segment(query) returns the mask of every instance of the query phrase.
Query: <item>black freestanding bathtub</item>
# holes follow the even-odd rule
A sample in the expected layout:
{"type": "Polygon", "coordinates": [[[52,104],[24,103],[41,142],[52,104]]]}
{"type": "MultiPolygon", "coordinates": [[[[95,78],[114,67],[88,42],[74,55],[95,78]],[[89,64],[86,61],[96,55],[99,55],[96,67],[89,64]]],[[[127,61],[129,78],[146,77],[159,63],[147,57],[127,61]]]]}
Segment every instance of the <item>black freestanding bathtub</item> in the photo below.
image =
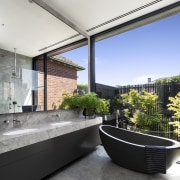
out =
{"type": "Polygon", "coordinates": [[[180,143],[176,141],[170,139],[153,136],[135,132],[123,129],[108,125],[99,125],[99,131],[102,143],[107,153],[114,162],[123,167],[133,170],[145,173],[166,173],[166,171],[180,156],[180,143]]]}

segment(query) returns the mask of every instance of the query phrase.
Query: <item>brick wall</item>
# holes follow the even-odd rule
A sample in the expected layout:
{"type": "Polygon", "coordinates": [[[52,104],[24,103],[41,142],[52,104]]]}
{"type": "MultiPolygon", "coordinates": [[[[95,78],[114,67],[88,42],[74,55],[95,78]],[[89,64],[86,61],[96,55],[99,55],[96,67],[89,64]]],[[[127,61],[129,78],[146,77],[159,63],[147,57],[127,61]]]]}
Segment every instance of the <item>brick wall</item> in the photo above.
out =
{"type": "MultiPolygon", "coordinates": [[[[62,100],[62,95],[64,92],[72,94],[75,89],[77,89],[77,70],[67,65],[54,61],[48,60],[47,63],[47,109],[50,110],[57,108],[62,100]]],[[[43,91],[39,91],[41,92],[38,92],[38,104],[44,105],[43,104],[43,100],[44,98],[43,91]]],[[[38,70],[41,71],[43,70],[43,61],[40,60],[38,63],[38,70]]],[[[39,84],[41,80],[42,82],[42,78],[40,75],[39,77],[39,84]]]]}
{"type": "Polygon", "coordinates": [[[44,74],[43,70],[44,72],[43,58],[39,58],[38,61],[38,71],[41,73],[38,73],[38,87],[39,87],[38,89],[36,103],[37,104],[41,106],[41,110],[44,110],[44,74]]]}

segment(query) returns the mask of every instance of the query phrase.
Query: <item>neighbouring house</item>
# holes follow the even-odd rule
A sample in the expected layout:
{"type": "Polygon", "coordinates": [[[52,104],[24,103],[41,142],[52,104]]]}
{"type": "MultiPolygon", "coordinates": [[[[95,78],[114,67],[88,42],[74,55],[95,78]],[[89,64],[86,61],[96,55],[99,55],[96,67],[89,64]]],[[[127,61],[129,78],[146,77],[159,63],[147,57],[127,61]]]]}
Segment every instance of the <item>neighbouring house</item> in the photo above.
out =
{"type": "MultiPolygon", "coordinates": [[[[66,58],[59,55],[55,55],[57,56],[48,57],[47,62],[47,110],[50,110],[55,109],[58,107],[62,100],[62,94],[66,92],[67,93],[73,93],[77,88],[77,71],[83,70],[86,69],[82,67],[70,60],[66,59],[66,58]]],[[[38,102],[37,104],[42,106],[43,108],[44,100],[44,91],[38,90],[38,102]]],[[[44,72],[44,70],[43,61],[39,60],[37,70],[43,72],[44,72]]],[[[43,81],[44,75],[39,74],[38,79],[38,87],[42,86],[40,84],[45,81],[43,81]]]]}

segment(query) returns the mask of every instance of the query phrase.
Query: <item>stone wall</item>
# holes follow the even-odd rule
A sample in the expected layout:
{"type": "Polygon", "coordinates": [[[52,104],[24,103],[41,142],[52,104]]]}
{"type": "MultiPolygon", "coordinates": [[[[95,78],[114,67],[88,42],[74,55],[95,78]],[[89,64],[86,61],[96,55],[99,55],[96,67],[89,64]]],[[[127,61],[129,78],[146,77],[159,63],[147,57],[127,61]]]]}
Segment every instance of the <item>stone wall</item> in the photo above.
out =
{"type": "Polygon", "coordinates": [[[55,110],[47,111],[41,112],[43,111],[35,112],[30,112],[18,113],[0,114],[0,131],[15,129],[13,127],[13,119],[16,119],[20,121],[21,122],[20,127],[31,128],[36,127],[36,128],[41,126],[44,124],[55,122],[70,120],[77,120],[80,118],[85,120],[82,114],[76,112],[72,110],[66,110],[60,109],[62,110],[55,110]]]}
{"type": "MultiPolygon", "coordinates": [[[[14,52],[6,51],[7,50],[0,49],[0,62],[1,66],[14,67],[14,60],[15,56],[14,52]]],[[[18,50],[17,49],[16,60],[17,66],[25,69],[30,69],[31,71],[32,67],[32,59],[33,58],[22,55],[18,54],[18,50]]]]}
{"type": "MultiPolygon", "coordinates": [[[[15,67],[15,56],[14,52],[10,52],[5,50],[0,49],[0,113],[7,113],[14,112],[13,105],[13,101],[17,101],[17,106],[22,106],[23,102],[24,103],[27,96],[29,93],[29,99],[25,102],[32,103],[32,94],[28,88],[32,85],[27,84],[29,83],[28,75],[30,74],[31,77],[32,62],[32,58],[21,55],[17,53],[16,56],[16,76],[13,75],[13,74],[15,67]]],[[[16,108],[16,111],[22,111],[22,109],[20,108],[16,108]]]]}

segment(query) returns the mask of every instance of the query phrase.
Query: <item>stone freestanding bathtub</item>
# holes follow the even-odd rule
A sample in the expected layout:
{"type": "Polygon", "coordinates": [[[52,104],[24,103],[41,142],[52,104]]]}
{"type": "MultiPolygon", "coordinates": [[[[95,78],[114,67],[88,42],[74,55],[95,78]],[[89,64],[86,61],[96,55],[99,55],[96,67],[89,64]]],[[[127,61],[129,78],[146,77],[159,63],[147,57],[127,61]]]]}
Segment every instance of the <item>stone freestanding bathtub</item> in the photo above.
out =
{"type": "Polygon", "coordinates": [[[99,125],[99,131],[102,143],[107,153],[114,162],[123,167],[133,170],[145,173],[166,173],[166,171],[177,159],[180,155],[180,143],[176,141],[170,139],[153,136],[135,132],[123,129],[108,125],[99,125]]]}

